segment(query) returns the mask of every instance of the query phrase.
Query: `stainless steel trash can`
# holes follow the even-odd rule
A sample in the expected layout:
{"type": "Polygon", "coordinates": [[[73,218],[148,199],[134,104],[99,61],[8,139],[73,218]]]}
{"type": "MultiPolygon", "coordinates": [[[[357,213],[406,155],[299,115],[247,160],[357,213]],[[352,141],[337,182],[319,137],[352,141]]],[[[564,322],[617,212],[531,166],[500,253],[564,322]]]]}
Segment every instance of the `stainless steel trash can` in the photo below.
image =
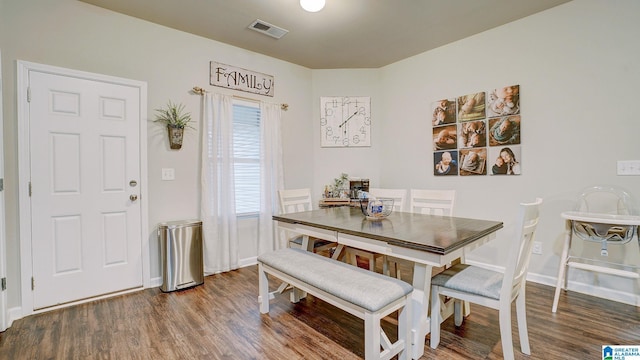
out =
{"type": "Polygon", "coordinates": [[[204,283],[203,256],[202,229],[202,222],[197,220],[188,220],[184,221],[177,221],[162,223],[158,225],[158,238],[160,239],[161,255],[163,266],[163,281],[160,289],[164,292],[168,292],[196,286],[204,283]]]}

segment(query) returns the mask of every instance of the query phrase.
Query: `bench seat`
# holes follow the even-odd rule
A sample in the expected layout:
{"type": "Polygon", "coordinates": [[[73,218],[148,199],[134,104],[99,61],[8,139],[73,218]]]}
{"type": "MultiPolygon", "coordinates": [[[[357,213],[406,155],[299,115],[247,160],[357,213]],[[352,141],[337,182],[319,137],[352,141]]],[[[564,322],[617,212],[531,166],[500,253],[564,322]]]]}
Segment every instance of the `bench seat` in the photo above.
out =
{"type": "MultiPolygon", "coordinates": [[[[360,318],[365,320],[365,359],[389,359],[398,353],[400,359],[409,358],[410,339],[410,308],[408,304],[413,289],[411,285],[397,279],[356,267],[300,249],[286,248],[262,254],[258,257],[259,273],[259,299],[261,313],[269,313],[269,300],[275,296],[269,292],[267,273],[278,278],[294,287],[293,291],[304,291],[360,318]],[[398,341],[392,344],[380,326],[380,319],[398,310],[398,341]]],[[[295,302],[300,297],[294,295],[295,302]]]]}

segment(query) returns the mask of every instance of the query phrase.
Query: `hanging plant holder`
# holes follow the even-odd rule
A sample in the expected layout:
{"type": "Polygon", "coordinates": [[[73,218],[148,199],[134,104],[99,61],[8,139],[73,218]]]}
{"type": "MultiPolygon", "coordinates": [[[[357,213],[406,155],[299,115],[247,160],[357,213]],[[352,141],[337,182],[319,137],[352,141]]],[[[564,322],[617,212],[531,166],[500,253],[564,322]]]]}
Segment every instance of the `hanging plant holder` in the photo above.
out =
{"type": "Polygon", "coordinates": [[[181,149],[182,145],[184,132],[184,128],[182,127],[174,127],[170,125],[167,126],[169,139],[171,149],[181,149]]]}
{"type": "Polygon", "coordinates": [[[184,136],[184,129],[187,127],[194,129],[189,123],[192,121],[190,113],[184,111],[185,109],[183,104],[169,102],[165,108],[156,109],[156,118],[154,121],[166,124],[169,138],[170,149],[181,149],[184,136]]]}

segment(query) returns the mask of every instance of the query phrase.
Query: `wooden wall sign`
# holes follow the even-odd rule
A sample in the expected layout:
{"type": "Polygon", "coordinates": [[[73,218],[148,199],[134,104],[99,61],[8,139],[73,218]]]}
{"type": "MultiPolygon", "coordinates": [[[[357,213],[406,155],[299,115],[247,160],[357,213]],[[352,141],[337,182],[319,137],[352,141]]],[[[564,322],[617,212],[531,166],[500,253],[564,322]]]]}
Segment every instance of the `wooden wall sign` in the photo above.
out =
{"type": "Polygon", "coordinates": [[[274,95],[274,77],[270,75],[265,74],[228,65],[212,61],[210,63],[210,85],[237,90],[273,97],[274,95]]]}

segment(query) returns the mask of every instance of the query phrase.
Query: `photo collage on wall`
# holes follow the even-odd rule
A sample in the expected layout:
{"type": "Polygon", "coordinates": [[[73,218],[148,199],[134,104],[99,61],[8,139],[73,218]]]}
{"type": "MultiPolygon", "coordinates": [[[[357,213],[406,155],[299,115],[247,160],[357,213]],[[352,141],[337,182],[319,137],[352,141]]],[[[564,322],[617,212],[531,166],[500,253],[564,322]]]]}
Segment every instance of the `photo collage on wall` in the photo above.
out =
{"type": "Polygon", "coordinates": [[[434,170],[434,175],[439,176],[458,175],[462,176],[493,175],[521,175],[521,136],[520,93],[519,85],[511,85],[491,90],[437,101],[432,104],[432,127],[434,170]]]}

